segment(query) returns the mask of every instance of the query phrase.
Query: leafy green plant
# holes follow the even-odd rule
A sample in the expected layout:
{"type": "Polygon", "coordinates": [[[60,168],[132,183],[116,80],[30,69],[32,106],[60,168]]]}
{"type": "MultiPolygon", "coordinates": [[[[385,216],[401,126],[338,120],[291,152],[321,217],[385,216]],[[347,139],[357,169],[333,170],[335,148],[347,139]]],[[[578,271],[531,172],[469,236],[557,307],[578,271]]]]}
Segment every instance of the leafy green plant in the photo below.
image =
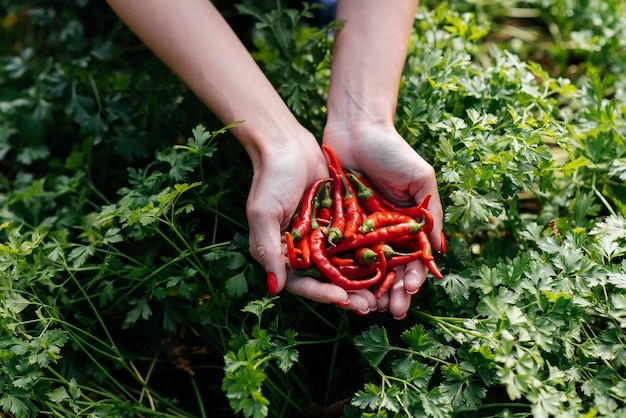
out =
{"type": "MultiPolygon", "coordinates": [[[[249,335],[244,331],[233,336],[230,343],[231,349],[225,356],[225,375],[222,386],[228,397],[232,408],[236,413],[241,412],[246,416],[257,417],[264,417],[268,415],[269,400],[264,396],[261,389],[267,376],[265,372],[269,361],[275,361],[280,369],[284,372],[288,372],[291,367],[298,359],[298,352],[294,349],[296,332],[287,330],[284,336],[277,336],[274,331],[265,329],[261,326],[262,314],[273,307],[272,298],[268,298],[250,302],[242,311],[255,315],[259,321],[253,327],[249,335]]],[[[271,328],[276,329],[275,323],[271,328]]]]}

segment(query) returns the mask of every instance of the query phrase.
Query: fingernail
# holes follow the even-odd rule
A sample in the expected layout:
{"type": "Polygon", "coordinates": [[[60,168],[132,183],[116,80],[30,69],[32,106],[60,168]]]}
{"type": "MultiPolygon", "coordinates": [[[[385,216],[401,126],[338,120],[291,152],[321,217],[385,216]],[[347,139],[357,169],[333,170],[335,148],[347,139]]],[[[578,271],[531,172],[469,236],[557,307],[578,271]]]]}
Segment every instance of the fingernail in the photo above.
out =
{"type": "Polygon", "coordinates": [[[353,310],[351,311],[359,315],[364,316],[370,313],[369,309],[364,311],[362,310],[353,310]]]}
{"type": "Polygon", "coordinates": [[[442,254],[446,254],[447,250],[447,246],[446,239],[445,235],[443,231],[441,231],[441,252],[442,254]]]}
{"type": "Polygon", "coordinates": [[[405,292],[410,295],[414,295],[418,293],[419,289],[420,288],[413,290],[410,291],[408,290],[405,292]]]}
{"type": "Polygon", "coordinates": [[[399,316],[394,316],[394,319],[400,321],[400,320],[404,320],[406,318],[407,314],[406,311],[405,313],[399,316]]]}
{"type": "Polygon", "coordinates": [[[268,272],[267,277],[267,285],[270,296],[275,296],[278,292],[278,286],[277,279],[275,273],[271,272],[268,272]]]}
{"type": "Polygon", "coordinates": [[[348,301],[334,302],[333,303],[333,304],[340,307],[344,307],[350,304],[350,300],[346,300],[348,301]]]}
{"type": "Polygon", "coordinates": [[[388,311],[388,307],[383,307],[385,308],[379,308],[378,311],[380,313],[384,313],[388,311]]]}

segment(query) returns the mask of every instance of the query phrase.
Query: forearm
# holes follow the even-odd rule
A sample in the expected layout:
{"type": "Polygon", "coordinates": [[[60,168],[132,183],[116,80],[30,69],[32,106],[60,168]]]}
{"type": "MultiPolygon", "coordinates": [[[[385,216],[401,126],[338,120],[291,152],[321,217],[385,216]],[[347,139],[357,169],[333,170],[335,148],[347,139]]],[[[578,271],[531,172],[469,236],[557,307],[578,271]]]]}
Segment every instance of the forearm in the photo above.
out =
{"type": "Polygon", "coordinates": [[[328,124],[341,123],[357,124],[361,122],[380,124],[393,124],[397,104],[398,90],[418,1],[414,0],[396,0],[389,2],[377,0],[339,0],[337,7],[337,18],[345,23],[336,34],[331,73],[328,107],[328,124]]]}
{"type": "Polygon", "coordinates": [[[232,131],[248,151],[254,163],[267,147],[272,147],[273,142],[296,138],[300,126],[273,87],[261,71],[237,36],[209,0],[186,0],[182,2],[174,2],[167,0],[107,0],[110,5],[120,17],[153,52],[184,81],[204,103],[226,124],[243,118],[244,123],[232,131]]]}

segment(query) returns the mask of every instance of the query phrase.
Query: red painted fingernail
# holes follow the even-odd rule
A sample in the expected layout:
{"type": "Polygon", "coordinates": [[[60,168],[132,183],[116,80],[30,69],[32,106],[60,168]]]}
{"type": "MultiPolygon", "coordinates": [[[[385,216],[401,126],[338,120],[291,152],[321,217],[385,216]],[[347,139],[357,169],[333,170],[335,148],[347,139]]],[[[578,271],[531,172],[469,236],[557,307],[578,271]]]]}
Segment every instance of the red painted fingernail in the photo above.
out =
{"type": "Polygon", "coordinates": [[[348,301],[334,302],[332,303],[340,307],[344,307],[349,305],[350,304],[350,300],[346,300],[348,301]]]}
{"type": "Polygon", "coordinates": [[[267,285],[270,296],[275,296],[278,292],[278,286],[276,274],[272,272],[268,272],[267,277],[267,285]]]}
{"type": "Polygon", "coordinates": [[[394,316],[394,319],[400,321],[400,320],[404,320],[406,318],[407,314],[406,312],[402,315],[398,316],[394,316]]]}
{"type": "Polygon", "coordinates": [[[442,254],[446,254],[447,250],[447,246],[446,239],[445,235],[443,231],[441,231],[441,252],[442,254]]]}

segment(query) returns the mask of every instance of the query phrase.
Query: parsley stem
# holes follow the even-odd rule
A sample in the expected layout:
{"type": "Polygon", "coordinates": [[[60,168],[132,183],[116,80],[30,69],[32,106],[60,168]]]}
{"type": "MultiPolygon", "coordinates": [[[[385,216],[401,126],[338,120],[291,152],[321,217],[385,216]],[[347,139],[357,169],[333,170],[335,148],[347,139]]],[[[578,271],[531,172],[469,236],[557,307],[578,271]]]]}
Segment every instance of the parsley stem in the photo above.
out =
{"type": "Polygon", "coordinates": [[[593,177],[591,185],[593,191],[606,208],[610,213],[613,217],[617,216],[614,210],[610,204],[601,192],[597,189],[596,184],[596,173],[595,170],[593,173],[593,177]]]}
{"type": "Polygon", "coordinates": [[[190,379],[192,387],[198,403],[198,405],[200,412],[200,416],[203,418],[207,418],[206,410],[205,409],[204,405],[203,398],[198,387],[195,377],[192,375],[190,375],[190,379]]]}
{"type": "MultiPolygon", "coordinates": [[[[463,343],[452,331],[452,330],[457,331],[463,334],[488,341],[493,341],[489,337],[483,334],[455,325],[454,323],[459,321],[460,318],[434,316],[422,311],[417,311],[417,314],[428,320],[432,323],[438,326],[452,338],[460,344],[463,343]]],[[[464,320],[460,322],[464,322],[464,320]]]]}

